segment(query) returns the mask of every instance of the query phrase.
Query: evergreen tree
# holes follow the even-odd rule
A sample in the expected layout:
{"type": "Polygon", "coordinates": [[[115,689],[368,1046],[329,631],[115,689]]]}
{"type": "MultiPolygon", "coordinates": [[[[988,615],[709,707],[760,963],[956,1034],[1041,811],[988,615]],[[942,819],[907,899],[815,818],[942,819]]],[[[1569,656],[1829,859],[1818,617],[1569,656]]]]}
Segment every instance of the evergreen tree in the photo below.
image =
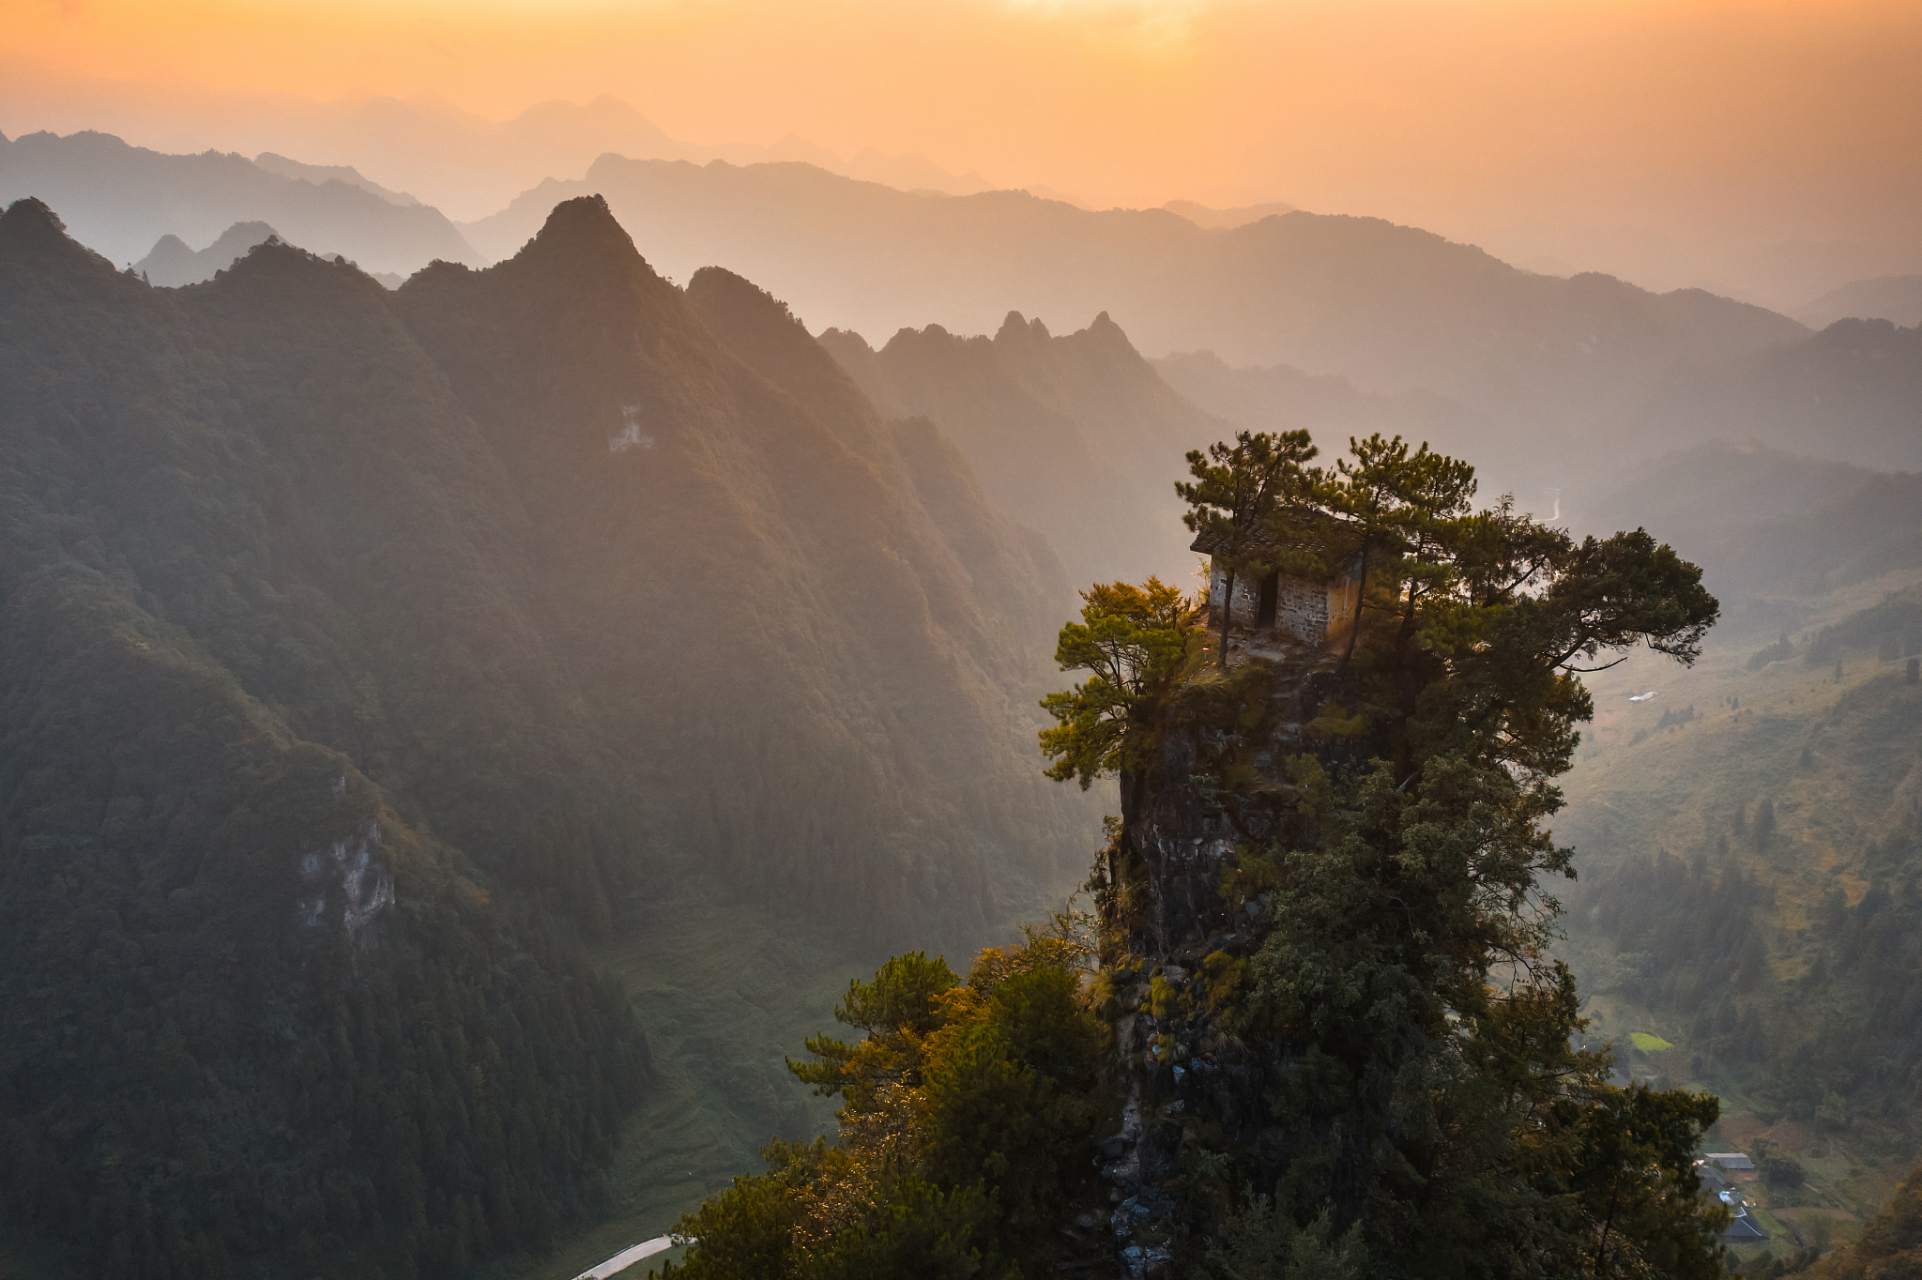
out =
{"type": "Polygon", "coordinates": [[[1195,454],[1196,526],[1261,517],[1271,558],[1366,563],[1368,610],[1345,657],[1211,663],[1181,598],[1160,583],[1092,587],[1059,641],[1058,660],[1089,678],[1045,703],[1056,723],[1041,735],[1053,778],[1120,777],[1124,810],[1091,883],[1100,913],[1092,944],[1063,918],[1016,949],[982,953],[964,981],[921,954],[899,957],[849,992],[836,1015],[865,1039],[812,1038],[797,1075],[843,1101],[837,1144],[769,1148],[770,1173],[744,1180],[682,1222],[692,1277],[867,1276],[883,1256],[902,1275],[1106,1274],[1119,1240],[1126,1268],[1215,1276],[1719,1277],[1718,1210],[1698,1196],[1692,1150],[1718,1111],[1713,1096],[1610,1086],[1607,1054],[1575,1048],[1582,1021],[1572,975],[1546,953],[1559,907],[1544,881],[1572,874],[1572,855],[1544,830],[1591,703],[1578,678],[1638,644],[1690,663],[1718,609],[1695,569],[1641,530],[1578,542],[1502,504],[1472,511],[1473,473],[1461,462],[1372,436],[1329,475],[1300,469],[1312,446],[1293,439],[1294,469],[1261,452],[1288,481],[1240,488],[1254,440],[1195,454]],[[1102,963],[1090,983],[1081,974],[1091,946],[1102,963]]]}
{"type": "Polygon", "coordinates": [[[1192,450],[1187,456],[1192,481],[1176,481],[1175,490],[1192,508],[1182,517],[1189,529],[1212,540],[1211,558],[1223,581],[1222,600],[1212,602],[1220,611],[1219,664],[1225,668],[1235,584],[1239,577],[1260,576],[1278,567],[1273,543],[1260,537],[1279,508],[1293,495],[1317,483],[1318,477],[1303,467],[1317,452],[1306,431],[1271,433],[1238,432],[1233,444],[1218,441],[1205,452],[1192,450]]]}

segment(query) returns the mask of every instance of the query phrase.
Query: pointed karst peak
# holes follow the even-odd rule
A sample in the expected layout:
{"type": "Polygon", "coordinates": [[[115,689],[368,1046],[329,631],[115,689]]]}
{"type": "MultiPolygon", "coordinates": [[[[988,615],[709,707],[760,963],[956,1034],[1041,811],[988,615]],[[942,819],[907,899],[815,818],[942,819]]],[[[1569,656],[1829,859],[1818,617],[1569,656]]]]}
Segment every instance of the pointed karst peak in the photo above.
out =
{"type": "Polygon", "coordinates": [[[1045,343],[1051,336],[1046,326],[1038,317],[1029,322],[1020,312],[1010,310],[995,336],[996,343],[1020,344],[1038,341],[1045,343]]]}
{"type": "Polygon", "coordinates": [[[552,255],[629,258],[638,259],[640,255],[631,238],[612,213],[604,196],[597,194],[564,200],[555,206],[542,228],[522,252],[544,257],[552,255]]]}
{"type": "Polygon", "coordinates": [[[1139,356],[1124,330],[1112,320],[1108,312],[1102,310],[1084,332],[1088,339],[1100,348],[1117,352],[1124,352],[1132,356],[1139,356]]]}

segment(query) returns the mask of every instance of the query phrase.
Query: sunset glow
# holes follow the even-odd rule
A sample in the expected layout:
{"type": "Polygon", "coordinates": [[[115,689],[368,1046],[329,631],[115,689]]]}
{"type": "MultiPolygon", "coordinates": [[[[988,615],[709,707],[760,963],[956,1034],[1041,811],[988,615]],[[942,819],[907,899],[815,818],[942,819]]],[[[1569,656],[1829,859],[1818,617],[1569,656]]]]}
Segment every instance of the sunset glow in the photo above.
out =
{"type": "Polygon", "coordinates": [[[1904,3],[1760,2],[1235,3],[1230,0],[936,0],[783,4],[759,0],[502,0],[478,4],[204,0],[160,5],[129,0],[9,0],[1,46],[0,130],[104,128],[150,146],[245,148],[227,122],[238,99],[425,97],[496,120],[548,99],[621,98],[678,140],[768,143],[791,133],[840,152],[914,152],[999,185],[1043,185],[1095,208],[1188,198],[1223,207],[1279,199],[1318,211],[1370,213],[1469,237],[1552,236],[1551,227],[1685,241],[1855,241],[1882,246],[1917,242],[1922,214],[1922,7],[1904,3]]]}

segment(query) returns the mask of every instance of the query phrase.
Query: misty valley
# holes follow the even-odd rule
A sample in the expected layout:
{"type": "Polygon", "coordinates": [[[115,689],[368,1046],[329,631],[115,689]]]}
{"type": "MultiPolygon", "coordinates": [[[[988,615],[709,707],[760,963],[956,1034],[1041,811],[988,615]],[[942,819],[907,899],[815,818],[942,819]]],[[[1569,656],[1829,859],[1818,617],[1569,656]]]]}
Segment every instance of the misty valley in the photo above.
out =
{"type": "Polygon", "coordinates": [[[602,102],[470,137],[416,113],[423,181],[498,151],[518,193],[457,217],[354,168],[271,153],[168,154],[93,131],[0,139],[0,1276],[25,1280],[544,1280],[650,1274],[700,1280],[1906,1277],[1922,1270],[1922,275],[1827,280],[1793,304],[1530,270],[1412,225],[1273,205],[1093,210],[899,156],[690,148],[602,102]]]}

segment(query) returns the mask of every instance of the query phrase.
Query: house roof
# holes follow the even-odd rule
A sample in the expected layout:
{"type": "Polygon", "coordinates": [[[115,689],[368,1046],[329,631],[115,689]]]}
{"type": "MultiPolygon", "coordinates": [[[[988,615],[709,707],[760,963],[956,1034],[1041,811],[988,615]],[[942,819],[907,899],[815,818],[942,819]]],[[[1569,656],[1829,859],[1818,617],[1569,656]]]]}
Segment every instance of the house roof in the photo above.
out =
{"type": "Polygon", "coordinates": [[[1704,1157],[1707,1162],[1732,1171],[1752,1170],[1755,1166],[1749,1157],[1743,1153],[1709,1153],[1704,1157]]]}
{"type": "MultiPolygon", "coordinates": [[[[1278,553],[1292,551],[1312,554],[1317,549],[1304,545],[1301,539],[1284,539],[1268,524],[1261,524],[1243,533],[1233,541],[1243,549],[1256,552],[1278,553]]],[[[1204,529],[1190,544],[1189,550],[1211,556],[1228,549],[1232,544],[1228,536],[1211,529],[1204,529]]],[[[1291,574],[1296,577],[1306,578],[1311,576],[1320,581],[1332,581],[1347,574],[1352,575],[1356,570],[1351,567],[1341,571],[1318,575],[1291,574]]]]}

